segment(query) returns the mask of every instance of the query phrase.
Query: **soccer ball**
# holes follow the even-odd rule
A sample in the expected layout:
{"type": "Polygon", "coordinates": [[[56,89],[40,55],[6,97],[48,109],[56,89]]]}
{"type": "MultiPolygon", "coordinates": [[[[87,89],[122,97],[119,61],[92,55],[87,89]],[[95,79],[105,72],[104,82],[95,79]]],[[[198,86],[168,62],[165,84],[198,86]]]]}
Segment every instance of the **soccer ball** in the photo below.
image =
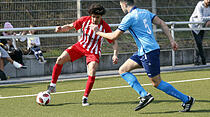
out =
{"type": "Polygon", "coordinates": [[[50,103],[51,97],[49,93],[45,91],[43,92],[38,93],[37,97],[36,98],[36,102],[40,105],[44,106],[50,103]]]}

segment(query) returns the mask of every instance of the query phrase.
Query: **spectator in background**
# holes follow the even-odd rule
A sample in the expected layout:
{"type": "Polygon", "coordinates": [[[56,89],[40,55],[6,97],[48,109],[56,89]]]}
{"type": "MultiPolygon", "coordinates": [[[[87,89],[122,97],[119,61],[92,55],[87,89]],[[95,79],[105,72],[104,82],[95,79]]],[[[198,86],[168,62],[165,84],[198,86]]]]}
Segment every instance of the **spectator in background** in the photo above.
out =
{"type": "MultiPolygon", "coordinates": [[[[37,31],[35,30],[30,30],[28,34],[27,35],[29,35],[29,37],[19,39],[21,40],[19,41],[23,41],[22,42],[26,40],[27,38],[27,49],[29,53],[33,53],[38,61],[41,63],[45,63],[46,61],[44,58],[43,54],[40,48],[40,38],[38,36],[34,36],[32,35],[37,34],[37,31]]],[[[38,26],[32,25],[29,26],[32,27],[36,27],[38,26]]],[[[26,35],[27,34],[25,33],[27,32],[23,32],[22,35],[26,35]]]]}
{"type": "Polygon", "coordinates": [[[5,73],[1,70],[0,71],[0,79],[3,80],[7,80],[7,77],[5,73]]]}
{"type": "MultiPolygon", "coordinates": [[[[4,29],[12,29],[13,27],[13,25],[9,22],[5,22],[4,27],[4,29]]],[[[3,32],[2,34],[3,36],[16,35],[16,33],[11,32],[13,31],[9,31],[7,32],[3,32]]],[[[12,45],[13,45],[16,50],[17,48],[16,43],[16,39],[14,38],[12,38],[12,45]]]]}
{"type": "Polygon", "coordinates": [[[14,65],[14,67],[18,69],[18,68],[22,68],[26,69],[27,67],[28,66],[23,66],[23,65],[11,59],[11,58],[7,52],[3,47],[2,49],[2,43],[0,43],[1,44],[0,49],[0,70],[3,71],[4,71],[4,59],[5,59],[10,62],[10,63],[14,65]]]}
{"type": "MultiPolygon", "coordinates": [[[[189,27],[192,28],[202,28],[203,26],[208,27],[210,27],[210,0],[202,0],[204,1],[199,1],[196,6],[192,15],[190,18],[190,21],[193,22],[204,22],[204,26],[203,24],[189,24],[189,27]]],[[[204,30],[192,30],[192,33],[193,35],[197,46],[196,51],[195,63],[193,64],[198,65],[200,64],[199,55],[201,58],[202,65],[206,65],[206,59],[204,54],[202,42],[203,42],[204,30]]]]}
{"type": "MultiPolygon", "coordinates": [[[[10,63],[14,65],[15,68],[27,68],[27,66],[23,66],[23,65],[13,60],[12,59],[9,55],[5,49],[7,47],[5,47],[7,43],[7,40],[5,39],[0,39],[0,70],[3,71],[4,71],[4,59],[5,59],[10,62],[10,63]]],[[[4,28],[13,28],[13,26],[8,22],[6,22],[4,26],[4,28]]],[[[2,36],[6,36],[7,34],[6,33],[8,32],[4,32],[0,35],[2,36]]]]}
{"type": "MultiPolygon", "coordinates": [[[[4,48],[8,53],[12,59],[23,65],[24,65],[22,57],[22,52],[18,47],[17,49],[16,40],[15,38],[8,38],[10,39],[6,39],[2,40],[5,42],[3,42],[4,44],[4,48]]],[[[3,32],[2,35],[5,36],[16,35],[16,33],[11,32],[13,31],[9,31],[7,32],[3,32]]],[[[12,23],[6,22],[4,25],[4,29],[7,29],[12,28],[14,27],[10,24],[12,23]]]]}

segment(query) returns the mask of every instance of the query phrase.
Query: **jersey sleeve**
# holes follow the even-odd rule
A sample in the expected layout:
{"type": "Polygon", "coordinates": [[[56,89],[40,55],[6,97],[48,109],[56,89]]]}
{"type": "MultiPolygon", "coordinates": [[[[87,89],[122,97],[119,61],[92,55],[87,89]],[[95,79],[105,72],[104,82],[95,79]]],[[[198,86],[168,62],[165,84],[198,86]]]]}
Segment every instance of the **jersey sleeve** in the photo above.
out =
{"type": "Polygon", "coordinates": [[[88,16],[84,16],[80,18],[73,22],[73,25],[76,30],[80,30],[78,29],[82,28],[82,25],[85,20],[87,17],[88,16]]]}
{"type": "Polygon", "coordinates": [[[149,11],[148,11],[152,22],[154,18],[155,18],[156,14],[154,14],[149,11]]]}
{"type": "MultiPolygon", "coordinates": [[[[107,33],[111,33],[112,31],[110,27],[107,23],[103,23],[105,24],[105,32],[107,33]]],[[[113,42],[113,40],[107,39],[108,42],[111,43],[113,42]]]]}
{"type": "Polygon", "coordinates": [[[113,40],[107,39],[108,42],[111,43],[115,40],[113,40]]]}
{"type": "Polygon", "coordinates": [[[118,25],[118,29],[125,32],[125,31],[129,29],[129,28],[132,24],[133,22],[132,21],[132,17],[130,15],[126,15],[122,20],[119,26],[118,25]]]}

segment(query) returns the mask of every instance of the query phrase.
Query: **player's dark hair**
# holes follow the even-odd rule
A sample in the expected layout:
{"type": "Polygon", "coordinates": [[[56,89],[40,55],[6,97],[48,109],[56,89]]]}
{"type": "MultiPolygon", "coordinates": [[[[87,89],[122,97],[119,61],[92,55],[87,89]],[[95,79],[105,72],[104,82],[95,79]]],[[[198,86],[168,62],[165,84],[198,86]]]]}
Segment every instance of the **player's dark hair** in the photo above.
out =
{"type": "Polygon", "coordinates": [[[120,2],[126,2],[128,6],[130,6],[134,5],[134,0],[120,0],[120,2]]]}
{"type": "Polygon", "coordinates": [[[88,10],[88,12],[91,16],[92,14],[99,15],[104,15],[106,12],[105,8],[101,5],[96,3],[97,4],[92,4],[88,10]]]}

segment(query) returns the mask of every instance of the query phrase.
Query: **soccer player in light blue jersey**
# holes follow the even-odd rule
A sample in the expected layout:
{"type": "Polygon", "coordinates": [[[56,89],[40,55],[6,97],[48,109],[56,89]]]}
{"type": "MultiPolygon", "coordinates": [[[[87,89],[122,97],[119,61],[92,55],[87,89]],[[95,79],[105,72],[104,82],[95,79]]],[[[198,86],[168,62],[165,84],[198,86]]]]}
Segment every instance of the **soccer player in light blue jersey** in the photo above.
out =
{"type": "Polygon", "coordinates": [[[96,34],[101,36],[112,40],[116,39],[127,30],[131,33],[135,41],[138,48],[138,51],[131,56],[119,69],[119,73],[124,80],[140,95],[140,101],[138,105],[135,109],[135,111],[142,109],[154,100],[154,98],[151,94],[144,90],[144,89],[140,84],[137,79],[130,71],[134,69],[138,68],[142,66],[145,70],[152,83],[154,87],[182,101],[183,102],[182,107],[185,108],[179,112],[186,112],[190,111],[191,107],[194,103],[195,99],[182,93],[176,89],[170,84],[161,80],[160,71],[160,62],[159,58],[160,52],[160,48],[157,42],[154,37],[152,27],[152,23],[161,26],[163,31],[170,41],[173,50],[177,50],[179,45],[173,40],[168,27],[163,20],[162,20],[156,15],[147,10],[137,8],[134,4],[134,0],[120,0],[121,9],[122,9],[124,13],[127,13],[122,20],[117,30],[111,33],[100,32],[97,26],[93,25],[91,27],[96,33],[96,34]]]}

